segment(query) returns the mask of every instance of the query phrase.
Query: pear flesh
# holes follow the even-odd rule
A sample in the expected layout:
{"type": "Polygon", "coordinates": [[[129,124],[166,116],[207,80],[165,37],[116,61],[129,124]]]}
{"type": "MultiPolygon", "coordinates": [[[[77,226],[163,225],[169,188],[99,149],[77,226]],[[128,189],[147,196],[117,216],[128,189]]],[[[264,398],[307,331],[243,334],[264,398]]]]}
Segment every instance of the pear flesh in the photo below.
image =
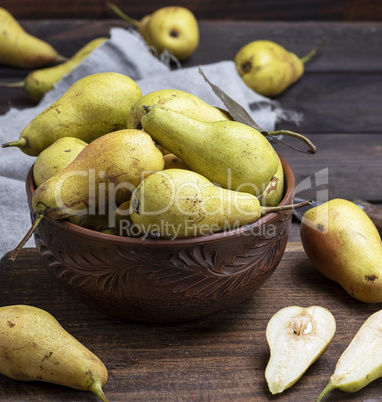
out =
{"type": "Polygon", "coordinates": [[[34,36],[27,33],[8,11],[0,6],[0,64],[19,68],[32,69],[49,66],[62,61],[66,59],[59,55],[57,51],[50,45],[46,42],[34,36]]]}
{"type": "Polygon", "coordinates": [[[184,91],[175,89],[164,89],[151,92],[145,95],[137,101],[128,117],[127,124],[127,128],[136,129],[141,127],[141,119],[145,111],[143,107],[151,105],[159,104],[198,120],[206,122],[232,120],[232,119],[228,113],[218,108],[211,106],[200,98],[194,95],[184,91]]]}
{"type": "Polygon", "coordinates": [[[39,154],[33,165],[33,174],[35,185],[37,187],[54,175],[68,166],[88,144],[80,139],[72,137],[65,137],[58,140],[39,154]]]}
{"type": "Polygon", "coordinates": [[[376,379],[382,377],[382,309],[372,315],[366,320],[339,359],[332,375],[329,383],[318,397],[317,401],[319,401],[331,390],[337,388],[345,392],[353,393],[363,388],[376,379]]]}
{"type": "Polygon", "coordinates": [[[108,376],[107,370],[101,360],[65,330],[52,315],[41,309],[26,305],[13,305],[0,308],[0,372],[10,378],[22,381],[42,381],[70,387],[76,389],[93,392],[104,401],[108,401],[102,390],[102,386],[106,383],[108,376]]]}
{"type": "Polygon", "coordinates": [[[308,257],[318,271],[328,278],[340,284],[347,293],[358,300],[368,303],[377,303],[382,302],[382,245],[379,233],[372,221],[357,205],[349,201],[341,199],[333,199],[325,203],[309,210],[303,216],[300,229],[302,245],[308,257]]]}
{"type": "Polygon", "coordinates": [[[40,185],[35,191],[32,198],[33,209],[36,214],[51,219],[62,219],[75,215],[81,215],[87,213],[95,213],[101,211],[105,214],[109,214],[108,207],[112,208],[129,199],[131,194],[143,178],[158,170],[162,170],[164,166],[163,154],[158,150],[150,136],[141,130],[129,130],[125,129],[110,133],[99,138],[86,146],[74,160],[65,168],[40,185]]]}
{"type": "Polygon", "coordinates": [[[280,393],[294,385],[303,375],[310,366],[325,352],[335,333],[336,329],[336,323],[334,318],[330,311],[320,306],[312,306],[307,308],[303,308],[298,306],[290,306],[280,310],[272,317],[268,323],[266,331],[266,338],[270,348],[270,359],[266,368],[265,375],[269,389],[272,394],[280,393]]]}
{"type": "Polygon", "coordinates": [[[144,179],[133,193],[130,202],[131,219],[136,228],[145,235],[163,238],[179,238],[199,236],[230,229],[255,221],[261,217],[261,208],[258,200],[254,195],[227,190],[213,184],[203,176],[192,171],[181,169],[170,169],[157,172],[144,179]]]}
{"type": "Polygon", "coordinates": [[[73,137],[78,138],[88,143],[105,134],[125,128],[127,116],[136,102],[142,95],[140,88],[131,78],[119,73],[106,72],[108,73],[98,73],[87,76],[77,81],[58,99],[33,119],[23,130],[18,141],[3,144],[3,147],[17,146],[25,153],[31,156],[37,156],[43,150],[62,137],[73,137]]]}
{"type": "Polygon", "coordinates": [[[210,181],[227,189],[259,195],[263,192],[276,172],[278,164],[278,157],[269,141],[259,132],[253,128],[239,122],[231,121],[202,122],[160,105],[154,105],[146,108],[146,112],[141,119],[143,129],[151,135],[153,139],[166,149],[180,158],[188,165],[190,169],[204,176],[210,181]]]}

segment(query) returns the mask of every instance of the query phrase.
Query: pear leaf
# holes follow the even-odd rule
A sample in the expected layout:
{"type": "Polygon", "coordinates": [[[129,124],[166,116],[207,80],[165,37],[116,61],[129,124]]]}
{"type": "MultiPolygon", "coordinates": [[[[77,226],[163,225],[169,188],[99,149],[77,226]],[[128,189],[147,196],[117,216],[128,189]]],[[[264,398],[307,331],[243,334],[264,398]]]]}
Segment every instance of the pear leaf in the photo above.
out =
{"type": "Polygon", "coordinates": [[[221,89],[217,86],[209,81],[205,75],[200,67],[198,67],[200,73],[203,77],[205,81],[209,84],[215,94],[220,98],[235,121],[248,125],[254,128],[263,134],[267,134],[267,131],[259,126],[252,118],[244,108],[230,97],[221,89]]]}
{"type": "Polygon", "coordinates": [[[230,97],[221,89],[216,85],[209,81],[199,66],[198,70],[213,91],[222,101],[230,114],[235,121],[245,124],[257,130],[265,136],[268,136],[290,148],[303,153],[312,154],[317,153],[317,147],[306,137],[298,133],[287,130],[281,130],[270,132],[262,128],[256,123],[245,109],[230,97]],[[307,146],[309,150],[304,151],[289,144],[281,140],[279,136],[283,135],[290,136],[298,139],[304,142],[307,146]]]}

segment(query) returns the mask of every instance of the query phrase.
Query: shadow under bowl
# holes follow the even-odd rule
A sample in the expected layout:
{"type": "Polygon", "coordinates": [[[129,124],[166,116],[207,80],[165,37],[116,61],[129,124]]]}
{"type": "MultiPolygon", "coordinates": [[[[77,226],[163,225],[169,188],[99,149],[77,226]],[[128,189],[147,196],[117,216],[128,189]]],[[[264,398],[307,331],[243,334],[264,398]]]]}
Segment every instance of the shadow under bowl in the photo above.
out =
{"type": "MultiPolygon", "coordinates": [[[[35,232],[35,239],[38,252],[47,271],[72,297],[89,307],[107,315],[140,322],[165,323],[186,321],[201,318],[226,309],[249,298],[273,273],[278,265],[286,248],[292,217],[292,210],[267,214],[252,224],[227,231],[209,235],[171,240],[125,237],[106,234],[84,228],[63,220],[53,220],[43,219],[35,232]]],[[[284,170],[285,182],[284,197],[280,205],[292,204],[296,184],[293,170],[284,158],[280,157],[284,170]]],[[[26,178],[26,188],[31,217],[35,218],[31,202],[35,188],[32,168],[26,178]]]]}

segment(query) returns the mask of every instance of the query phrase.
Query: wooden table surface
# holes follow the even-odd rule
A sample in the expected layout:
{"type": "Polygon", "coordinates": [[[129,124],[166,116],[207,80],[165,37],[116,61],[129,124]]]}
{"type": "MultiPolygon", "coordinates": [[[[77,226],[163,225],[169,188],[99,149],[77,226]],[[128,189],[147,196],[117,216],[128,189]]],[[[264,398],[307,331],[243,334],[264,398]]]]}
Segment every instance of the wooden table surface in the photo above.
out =
{"type": "MultiPolygon", "coordinates": [[[[366,318],[382,307],[359,302],[349,296],[336,284],[327,280],[314,269],[302,250],[299,234],[299,224],[296,219],[292,227],[286,252],[274,275],[247,301],[228,310],[200,320],[187,323],[166,325],[146,325],[113,319],[89,310],[72,299],[50,280],[33,248],[23,250],[13,265],[4,256],[0,270],[0,305],[19,303],[31,304],[51,312],[67,330],[101,358],[109,370],[109,379],[104,389],[111,401],[142,400],[248,400],[313,401],[327,383],[339,357],[366,318]],[[263,374],[270,354],[264,334],[267,322],[279,309],[290,305],[320,305],[328,308],[337,319],[337,332],[327,351],[291,389],[276,397],[268,391],[263,374]]],[[[382,205],[382,115],[381,111],[382,89],[382,23],[310,22],[260,22],[200,21],[201,44],[191,59],[184,63],[184,67],[232,59],[241,46],[255,39],[272,39],[300,56],[304,55],[324,36],[325,42],[319,53],[306,67],[306,73],[300,81],[277,98],[283,107],[304,114],[300,125],[282,122],[276,127],[300,132],[310,138],[319,149],[317,154],[309,156],[292,150],[280,144],[275,144],[276,150],[285,156],[294,169],[298,185],[297,196],[315,199],[326,195],[330,198],[363,199],[377,205],[382,205]]],[[[127,26],[123,21],[58,20],[54,21],[21,21],[28,31],[47,40],[63,54],[69,56],[91,39],[108,33],[111,26],[127,26]]],[[[44,383],[22,383],[0,376],[0,400],[21,401],[76,401],[97,400],[90,394],[44,383]]],[[[380,400],[382,393],[380,379],[354,395],[333,391],[325,400],[380,400]]],[[[34,105],[21,90],[0,89],[0,114],[5,113],[11,105],[21,108],[34,105]]],[[[27,72],[0,66],[0,81],[10,82],[23,78],[27,72]]]]}

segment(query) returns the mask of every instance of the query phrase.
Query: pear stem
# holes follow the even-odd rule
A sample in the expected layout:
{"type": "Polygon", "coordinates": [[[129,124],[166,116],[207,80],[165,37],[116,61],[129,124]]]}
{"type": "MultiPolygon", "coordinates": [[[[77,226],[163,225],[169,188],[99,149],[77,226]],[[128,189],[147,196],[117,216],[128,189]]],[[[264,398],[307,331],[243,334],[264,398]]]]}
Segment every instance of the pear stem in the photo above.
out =
{"type": "Polygon", "coordinates": [[[261,211],[262,215],[264,215],[268,213],[281,211],[285,210],[296,209],[312,204],[312,200],[307,200],[296,204],[292,204],[288,205],[271,207],[261,207],[261,211]]]}
{"type": "Polygon", "coordinates": [[[303,64],[304,62],[304,64],[309,61],[312,57],[314,57],[323,43],[325,39],[324,36],[315,47],[306,55],[300,59],[303,64]]]}
{"type": "Polygon", "coordinates": [[[137,26],[139,25],[139,21],[132,18],[128,16],[118,7],[114,4],[109,2],[107,4],[119,17],[135,26],[137,26]]]}
{"type": "Polygon", "coordinates": [[[11,147],[15,146],[21,148],[21,147],[25,147],[27,144],[27,139],[24,137],[22,137],[18,140],[2,144],[2,148],[11,147]]]}
{"type": "Polygon", "coordinates": [[[18,81],[20,82],[10,83],[0,83],[0,87],[3,88],[23,88],[25,85],[25,81],[18,81]]]}
{"type": "Polygon", "coordinates": [[[24,237],[14,250],[9,258],[12,262],[16,259],[17,255],[22,248],[26,243],[32,235],[41,221],[44,217],[44,215],[43,214],[39,214],[25,236],[24,237]]]}
{"type": "Polygon", "coordinates": [[[335,388],[330,382],[329,382],[327,386],[324,389],[319,395],[316,400],[316,402],[317,402],[321,401],[326,394],[335,388]]]}
{"type": "Polygon", "coordinates": [[[101,382],[99,381],[95,381],[89,388],[91,392],[92,392],[96,395],[104,402],[109,402],[108,398],[105,395],[102,389],[101,382]]]}
{"type": "MultiPolygon", "coordinates": [[[[284,135],[293,137],[299,139],[305,143],[308,147],[309,148],[306,152],[309,154],[314,154],[316,153],[318,149],[317,148],[308,138],[301,134],[287,130],[279,130],[277,131],[269,132],[265,135],[273,136],[284,135]]],[[[280,140],[279,141],[291,148],[302,152],[305,152],[286,143],[280,140]]]]}

